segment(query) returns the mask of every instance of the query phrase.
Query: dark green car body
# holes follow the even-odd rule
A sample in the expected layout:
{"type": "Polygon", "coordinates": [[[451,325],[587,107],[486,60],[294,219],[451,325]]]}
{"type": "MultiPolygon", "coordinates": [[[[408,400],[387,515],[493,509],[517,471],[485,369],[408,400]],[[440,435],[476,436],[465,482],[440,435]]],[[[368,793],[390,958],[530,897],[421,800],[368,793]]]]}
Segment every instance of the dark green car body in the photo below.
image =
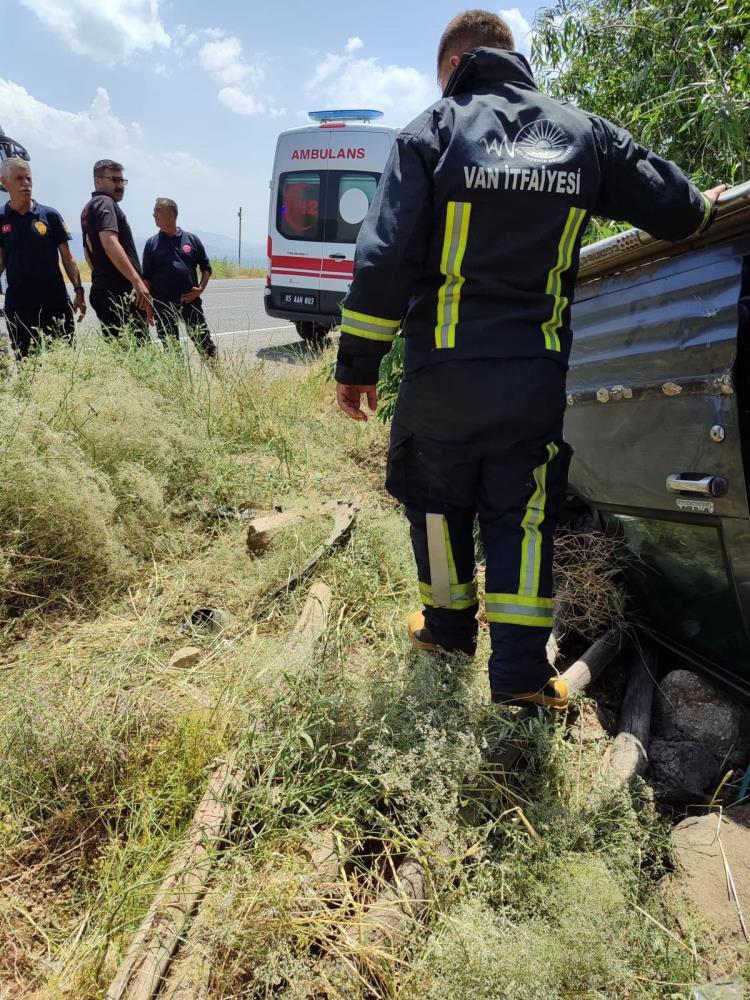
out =
{"type": "Polygon", "coordinates": [[[574,344],[569,375],[566,435],[576,452],[570,471],[570,489],[598,512],[605,526],[625,537],[637,556],[627,572],[633,613],[661,641],[750,698],[750,309],[750,183],[723,195],[716,222],[704,236],[678,244],[659,243],[634,230],[584,249],[573,311],[574,344]]]}

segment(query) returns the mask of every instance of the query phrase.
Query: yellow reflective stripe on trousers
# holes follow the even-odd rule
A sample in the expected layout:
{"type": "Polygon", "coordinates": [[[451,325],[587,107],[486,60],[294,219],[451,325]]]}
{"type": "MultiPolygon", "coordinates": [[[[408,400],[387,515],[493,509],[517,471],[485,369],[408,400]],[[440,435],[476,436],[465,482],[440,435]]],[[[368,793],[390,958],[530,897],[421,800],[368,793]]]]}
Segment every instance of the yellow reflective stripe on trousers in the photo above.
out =
{"type": "Polygon", "coordinates": [[[443,515],[431,513],[426,513],[425,518],[433,607],[451,607],[451,596],[450,589],[451,581],[449,553],[444,526],[446,522],[443,515]]]}
{"type": "Polygon", "coordinates": [[[535,468],[533,474],[535,489],[527,504],[522,523],[523,537],[521,549],[521,560],[518,596],[536,598],[538,592],[542,553],[542,539],[540,528],[544,520],[547,495],[547,467],[560,451],[554,443],[546,445],[548,456],[547,462],[535,468]]]}
{"type": "MultiPolygon", "coordinates": [[[[451,585],[449,610],[462,610],[470,607],[477,603],[477,589],[476,578],[468,583],[451,585]]],[[[425,606],[432,607],[436,606],[433,597],[432,588],[430,584],[420,581],[419,586],[420,596],[425,606]]]]}
{"type": "Polygon", "coordinates": [[[392,342],[400,325],[400,320],[392,320],[360,313],[344,308],[342,314],[341,332],[377,341],[392,342]]]}
{"type": "Polygon", "coordinates": [[[562,295],[562,275],[571,267],[573,252],[578,234],[586,214],[584,209],[571,207],[558,246],[557,262],[549,272],[546,289],[546,293],[554,298],[552,316],[541,325],[545,340],[545,348],[559,352],[561,348],[558,332],[562,324],[562,315],[568,303],[568,298],[562,295]]]}
{"type": "Polygon", "coordinates": [[[553,599],[510,594],[488,593],[485,596],[486,616],[488,621],[500,623],[552,628],[553,624],[553,599]]]}
{"type": "Polygon", "coordinates": [[[445,276],[445,280],[438,293],[437,324],[435,330],[435,343],[437,348],[455,348],[455,332],[458,319],[461,290],[465,280],[461,273],[461,268],[466,248],[472,204],[468,202],[449,202],[447,206],[445,232],[441,264],[441,273],[445,276]]]}

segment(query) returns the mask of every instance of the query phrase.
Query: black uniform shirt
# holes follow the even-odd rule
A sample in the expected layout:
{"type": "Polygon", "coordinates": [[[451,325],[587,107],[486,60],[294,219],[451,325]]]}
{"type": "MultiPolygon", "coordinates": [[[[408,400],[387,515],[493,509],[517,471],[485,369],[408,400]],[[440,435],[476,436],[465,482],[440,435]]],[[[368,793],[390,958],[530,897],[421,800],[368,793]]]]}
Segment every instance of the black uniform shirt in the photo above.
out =
{"type": "Polygon", "coordinates": [[[101,242],[100,233],[106,230],[114,232],[118,235],[120,244],[134,268],[140,275],[141,269],[132,234],[127,218],[112,197],[101,193],[93,192],[91,199],[83,209],[81,217],[81,225],[84,243],[90,257],[92,266],[92,287],[105,289],[118,293],[129,292],[132,287],[130,282],[109,259],[101,242]]]}
{"type": "Polygon", "coordinates": [[[68,301],[64,278],[60,269],[59,246],[72,239],[70,233],[60,214],[53,208],[34,202],[26,214],[17,213],[8,202],[0,210],[0,249],[5,250],[8,285],[5,304],[6,310],[33,308],[64,308],[68,301]]]}
{"type": "Polygon", "coordinates": [[[195,235],[178,228],[175,236],[169,236],[161,231],[147,241],[144,249],[143,262],[143,277],[150,282],[153,296],[157,302],[179,302],[183,294],[198,285],[197,266],[204,272],[212,270],[202,241],[195,235]]]}

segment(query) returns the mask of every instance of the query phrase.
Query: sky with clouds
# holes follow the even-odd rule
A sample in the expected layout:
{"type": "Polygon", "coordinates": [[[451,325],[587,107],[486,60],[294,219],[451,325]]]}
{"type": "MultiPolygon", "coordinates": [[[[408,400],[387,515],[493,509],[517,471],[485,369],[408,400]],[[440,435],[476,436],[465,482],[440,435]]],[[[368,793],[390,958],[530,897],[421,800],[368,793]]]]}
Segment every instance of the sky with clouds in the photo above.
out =
{"type": "MultiPolygon", "coordinates": [[[[184,227],[233,236],[237,230],[237,206],[243,206],[243,234],[248,243],[265,243],[269,183],[277,133],[306,123],[308,110],[327,107],[371,107],[385,111],[385,123],[401,127],[439,97],[435,76],[435,51],[443,26],[464,6],[445,0],[432,0],[427,17],[424,7],[395,1],[277,0],[275,5],[216,0],[209,4],[191,0],[0,0],[0,126],[30,150],[37,199],[60,209],[74,229],[91,187],[90,172],[94,160],[107,156],[124,162],[130,182],[123,206],[137,235],[152,232],[151,208],[156,195],[176,198],[184,227]]],[[[520,0],[515,8],[489,8],[505,15],[514,31],[518,50],[528,54],[529,30],[537,3],[520,0]]]]}

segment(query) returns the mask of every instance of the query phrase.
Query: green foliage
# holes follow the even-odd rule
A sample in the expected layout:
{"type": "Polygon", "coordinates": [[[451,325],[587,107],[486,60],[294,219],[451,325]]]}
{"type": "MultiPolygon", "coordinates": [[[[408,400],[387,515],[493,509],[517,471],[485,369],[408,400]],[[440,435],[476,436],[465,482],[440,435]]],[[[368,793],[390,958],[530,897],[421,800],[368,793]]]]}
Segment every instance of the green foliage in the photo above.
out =
{"type": "Polygon", "coordinates": [[[218,279],[244,278],[247,277],[264,277],[266,273],[265,269],[261,267],[253,267],[241,266],[228,257],[215,257],[210,260],[212,271],[212,277],[218,279]]]}
{"type": "Polygon", "coordinates": [[[704,188],[722,181],[735,184],[748,179],[748,136],[750,132],[750,12],[746,0],[700,0],[678,5],[671,0],[559,0],[537,13],[534,29],[533,60],[553,96],[572,102],[629,129],[640,142],[676,162],[704,188]]]}
{"type": "Polygon", "coordinates": [[[384,422],[388,422],[392,418],[399,386],[403,376],[404,364],[404,341],[403,336],[399,336],[395,340],[390,350],[381,363],[378,387],[378,418],[384,422]]]}

